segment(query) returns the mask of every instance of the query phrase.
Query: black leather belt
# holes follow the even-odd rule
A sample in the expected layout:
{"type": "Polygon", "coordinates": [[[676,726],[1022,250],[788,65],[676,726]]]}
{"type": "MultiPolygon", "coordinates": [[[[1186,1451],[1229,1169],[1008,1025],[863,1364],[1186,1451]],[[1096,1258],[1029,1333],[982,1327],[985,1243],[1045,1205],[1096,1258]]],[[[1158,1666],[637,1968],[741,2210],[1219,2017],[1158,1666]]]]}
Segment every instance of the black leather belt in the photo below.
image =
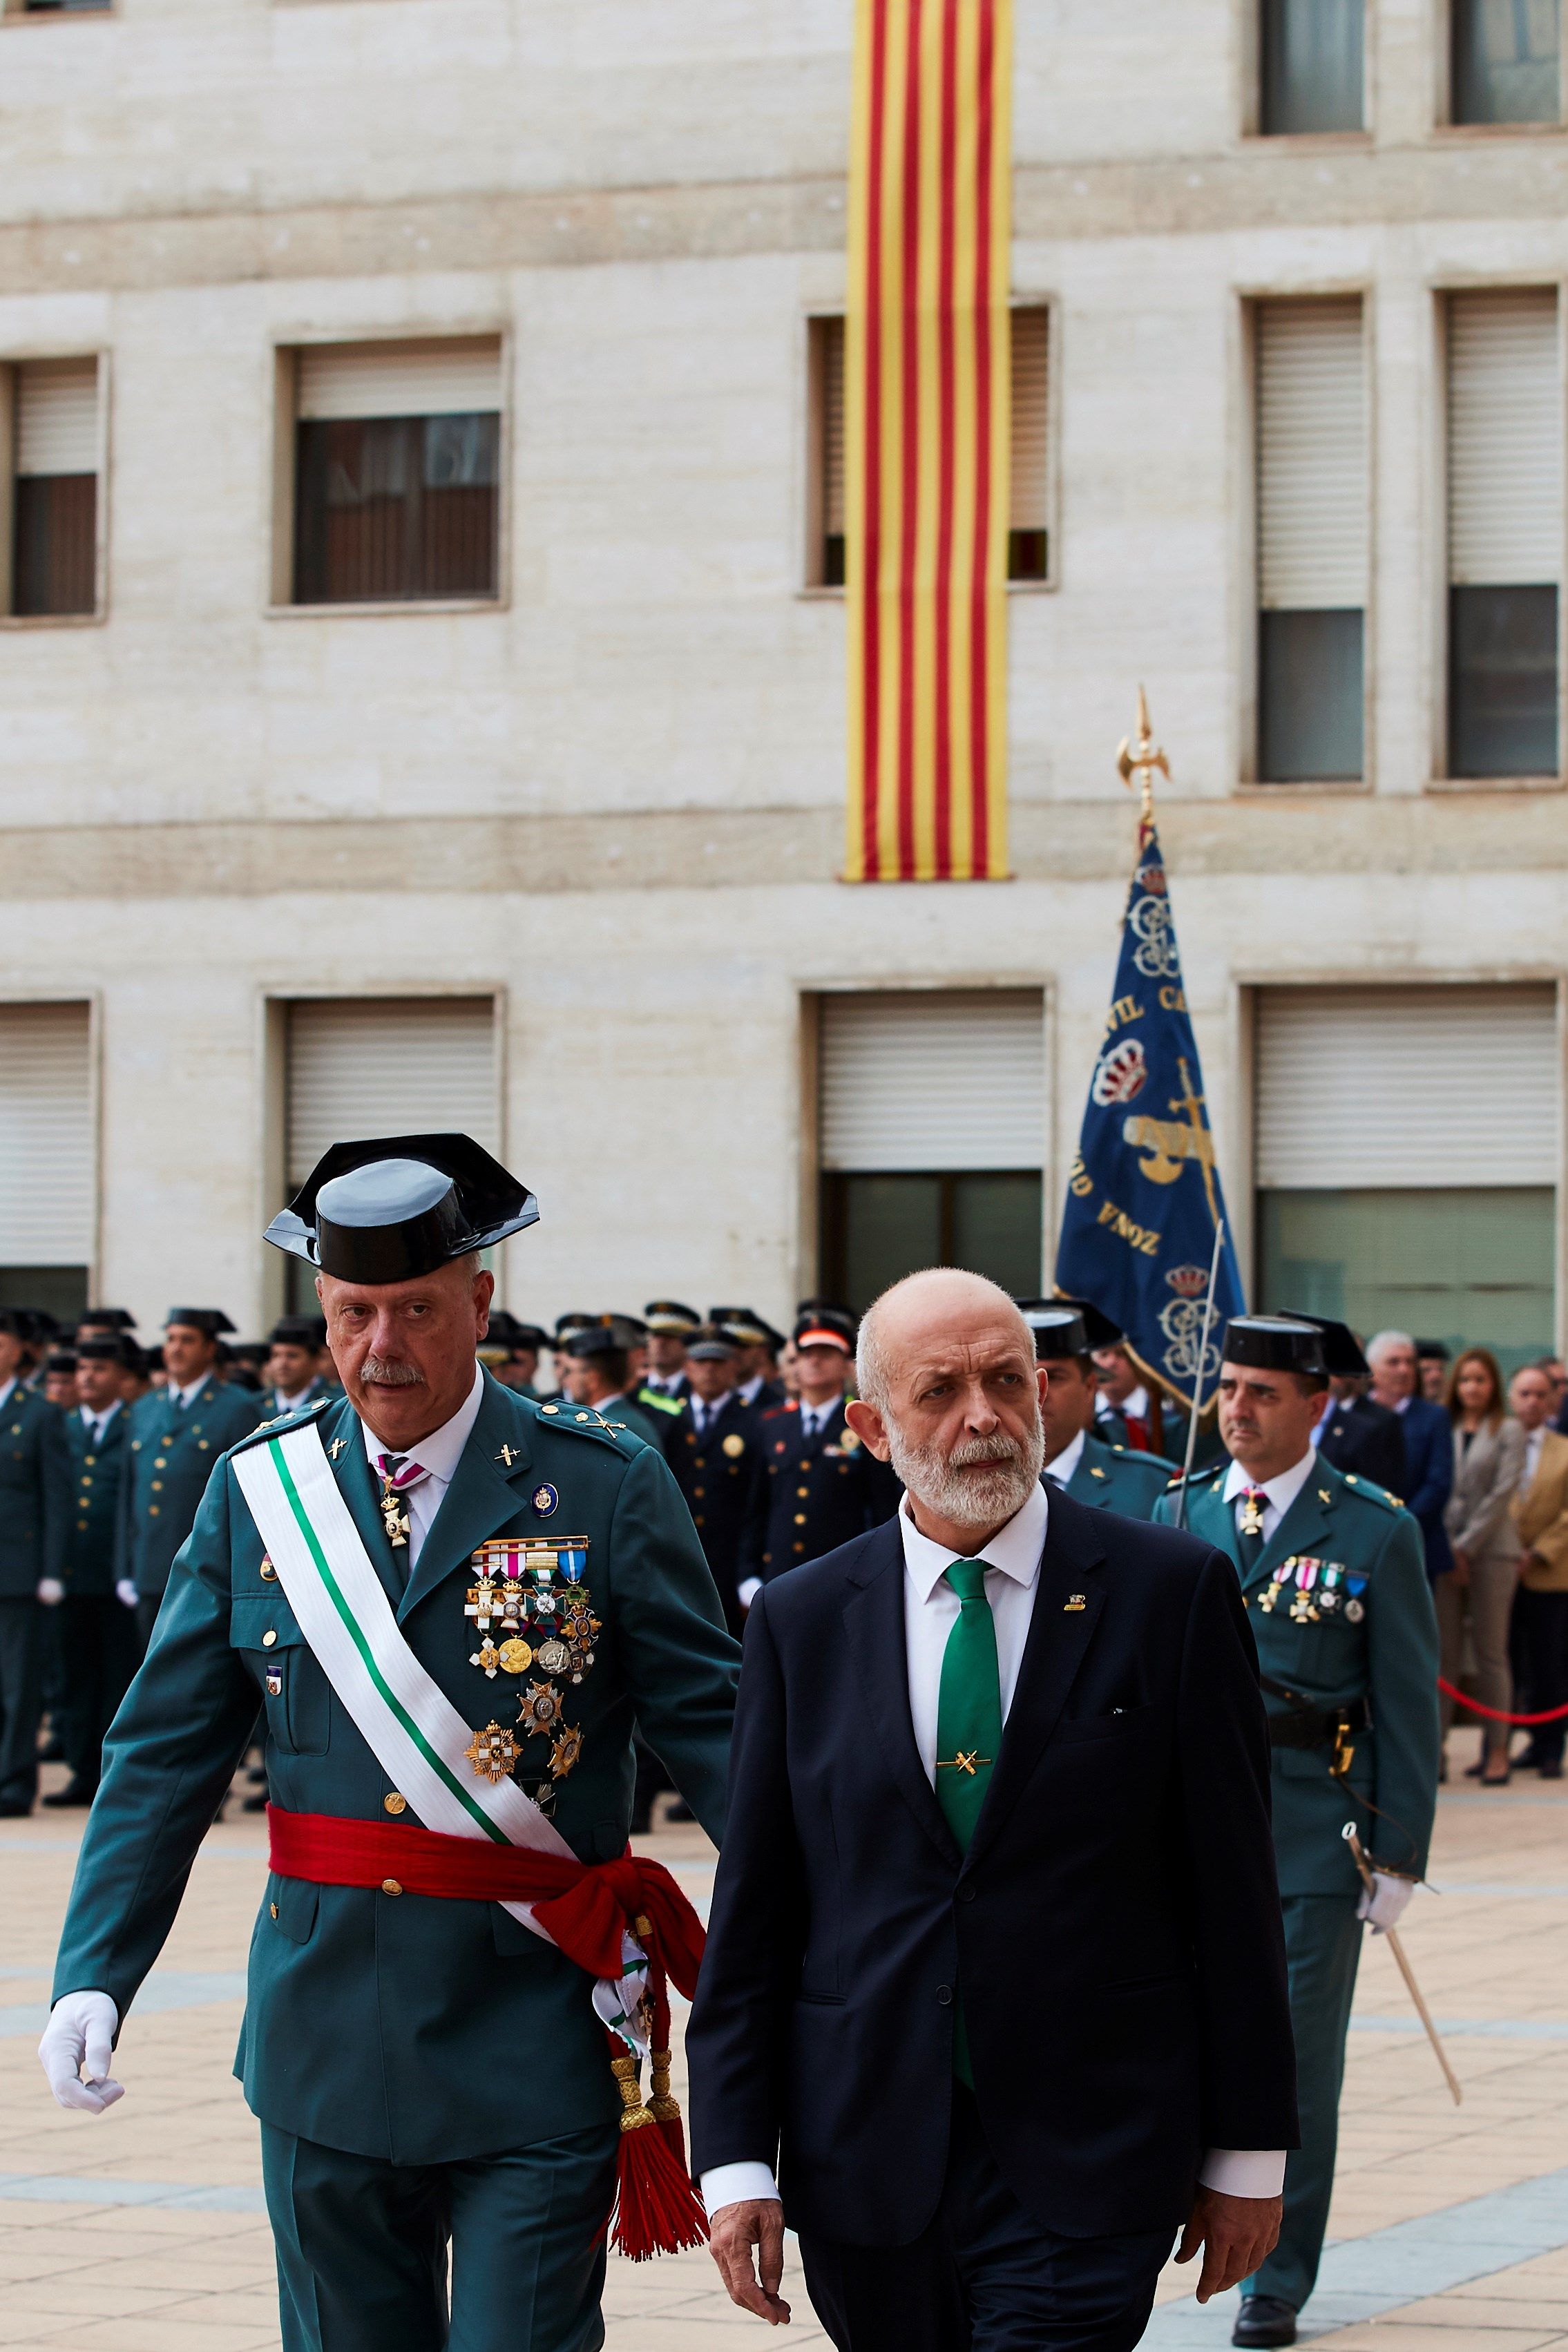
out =
{"type": "Polygon", "coordinates": [[[1268,1715],[1270,1747],[1310,1750],[1330,1746],[1342,1753],[1372,1725],[1371,1712],[1364,1696],[1335,1708],[1321,1709],[1284,1685],[1264,1676],[1263,1686],[1270,1695],[1286,1700],[1287,1711],[1268,1715]]]}

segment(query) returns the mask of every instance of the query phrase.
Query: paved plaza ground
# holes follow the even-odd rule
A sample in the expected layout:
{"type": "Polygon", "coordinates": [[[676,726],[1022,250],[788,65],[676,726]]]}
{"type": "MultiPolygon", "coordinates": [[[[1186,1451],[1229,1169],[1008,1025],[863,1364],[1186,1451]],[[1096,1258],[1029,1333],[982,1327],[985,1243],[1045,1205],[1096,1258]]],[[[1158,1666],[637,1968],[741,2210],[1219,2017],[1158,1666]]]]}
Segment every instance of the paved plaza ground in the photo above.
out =
{"type": "MultiPolygon", "coordinates": [[[[1352,2036],[1341,2168],[1323,2277],[1303,2330],[1336,2352],[1522,2352],[1568,2345],[1568,1786],[1546,1787],[1528,1774],[1494,1795],[1459,1779],[1444,1795],[1431,1875],[1441,1895],[1419,1894],[1406,1922],[1407,1947],[1447,2036],[1466,2098],[1455,2111],[1384,1945],[1368,1944],[1352,2036]]],[[[0,2346],[86,2352],[266,2352],[279,2343],[269,2242],[261,2206],[256,2129],[229,2072],[241,2010],[244,1958],[265,1867],[262,1823],[233,1808],[205,1843],[174,1937],[124,2029],[117,2068],[129,2095],[102,2120],[62,2113],[51,2104],[34,2054],[82,1817],[43,1812],[0,1833],[0,2346]]],[[[725,2303],[705,2252],[642,2268],[612,2260],[607,2304],[612,2352],[736,2352],[766,2332],[725,2303]]],[[[1191,2300],[1190,2273],[1168,2271],[1147,2342],[1160,2352],[1200,2352],[1227,2343],[1234,2296],[1200,2312],[1191,2300]]],[[[665,1827],[651,1841],[700,1903],[711,1881],[712,1854],[698,1831],[665,1827]]],[[[795,2273],[791,2347],[823,2346],[795,2273]]],[[[1456,1762],[1468,1760],[1472,1741],[1455,1738],[1456,1762]]]]}

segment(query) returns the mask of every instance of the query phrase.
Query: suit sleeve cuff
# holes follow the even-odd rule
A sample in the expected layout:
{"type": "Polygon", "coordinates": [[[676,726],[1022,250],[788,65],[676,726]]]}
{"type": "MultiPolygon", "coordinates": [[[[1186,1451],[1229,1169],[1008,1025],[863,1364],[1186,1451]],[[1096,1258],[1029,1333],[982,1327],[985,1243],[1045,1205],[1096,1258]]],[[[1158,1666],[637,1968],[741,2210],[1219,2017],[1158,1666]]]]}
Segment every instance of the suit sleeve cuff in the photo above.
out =
{"type": "Polygon", "coordinates": [[[1269,2199],[1280,2195],[1285,2179],[1286,2151],[1280,2150],[1228,2149],[1216,2147],[1206,2150],[1198,2171],[1199,2184],[1222,2193],[1243,2198],[1269,2199]]]}
{"type": "Polygon", "coordinates": [[[772,2168],[763,2161],[742,2160],[710,2168],[700,2176],[700,2192],[710,2221],[721,2207],[750,2200],[778,2200],[779,2193],[772,2168]]]}

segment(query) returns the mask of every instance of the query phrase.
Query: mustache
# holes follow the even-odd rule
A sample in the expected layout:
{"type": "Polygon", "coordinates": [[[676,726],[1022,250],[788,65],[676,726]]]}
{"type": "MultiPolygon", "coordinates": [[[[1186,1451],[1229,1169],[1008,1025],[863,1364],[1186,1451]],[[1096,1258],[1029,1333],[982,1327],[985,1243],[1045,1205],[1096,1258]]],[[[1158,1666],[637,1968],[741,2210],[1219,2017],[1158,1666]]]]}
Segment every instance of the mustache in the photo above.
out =
{"type": "Polygon", "coordinates": [[[984,1463],[1020,1463],[1026,1459],[1025,1449],[1000,1432],[989,1439],[976,1438],[956,1444],[944,1459],[949,1469],[962,1468],[984,1463]]]}
{"type": "Polygon", "coordinates": [[[364,1359],[360,1368],[360,1377],[363,1381],[378,1385],[409,1387],[424,1384],[424,1376],[416,1366],[401,1360],[380,1357],[373,1352],[364,1359]]]}

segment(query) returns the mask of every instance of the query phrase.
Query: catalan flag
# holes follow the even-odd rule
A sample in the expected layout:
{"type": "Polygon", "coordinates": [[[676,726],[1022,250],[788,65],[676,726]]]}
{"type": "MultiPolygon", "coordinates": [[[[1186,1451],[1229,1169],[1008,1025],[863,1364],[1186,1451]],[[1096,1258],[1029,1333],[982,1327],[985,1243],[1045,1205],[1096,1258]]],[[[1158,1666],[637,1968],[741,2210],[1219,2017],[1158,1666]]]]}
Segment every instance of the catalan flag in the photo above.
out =
{"type": "Polygon", "coordinates": [[[857,0],[846,391],[847,602],[849,635],[849,778],[846,879],[993,879],[1005,875],[1005,593],[1008,506],[1011,0],[857,0]]]}

